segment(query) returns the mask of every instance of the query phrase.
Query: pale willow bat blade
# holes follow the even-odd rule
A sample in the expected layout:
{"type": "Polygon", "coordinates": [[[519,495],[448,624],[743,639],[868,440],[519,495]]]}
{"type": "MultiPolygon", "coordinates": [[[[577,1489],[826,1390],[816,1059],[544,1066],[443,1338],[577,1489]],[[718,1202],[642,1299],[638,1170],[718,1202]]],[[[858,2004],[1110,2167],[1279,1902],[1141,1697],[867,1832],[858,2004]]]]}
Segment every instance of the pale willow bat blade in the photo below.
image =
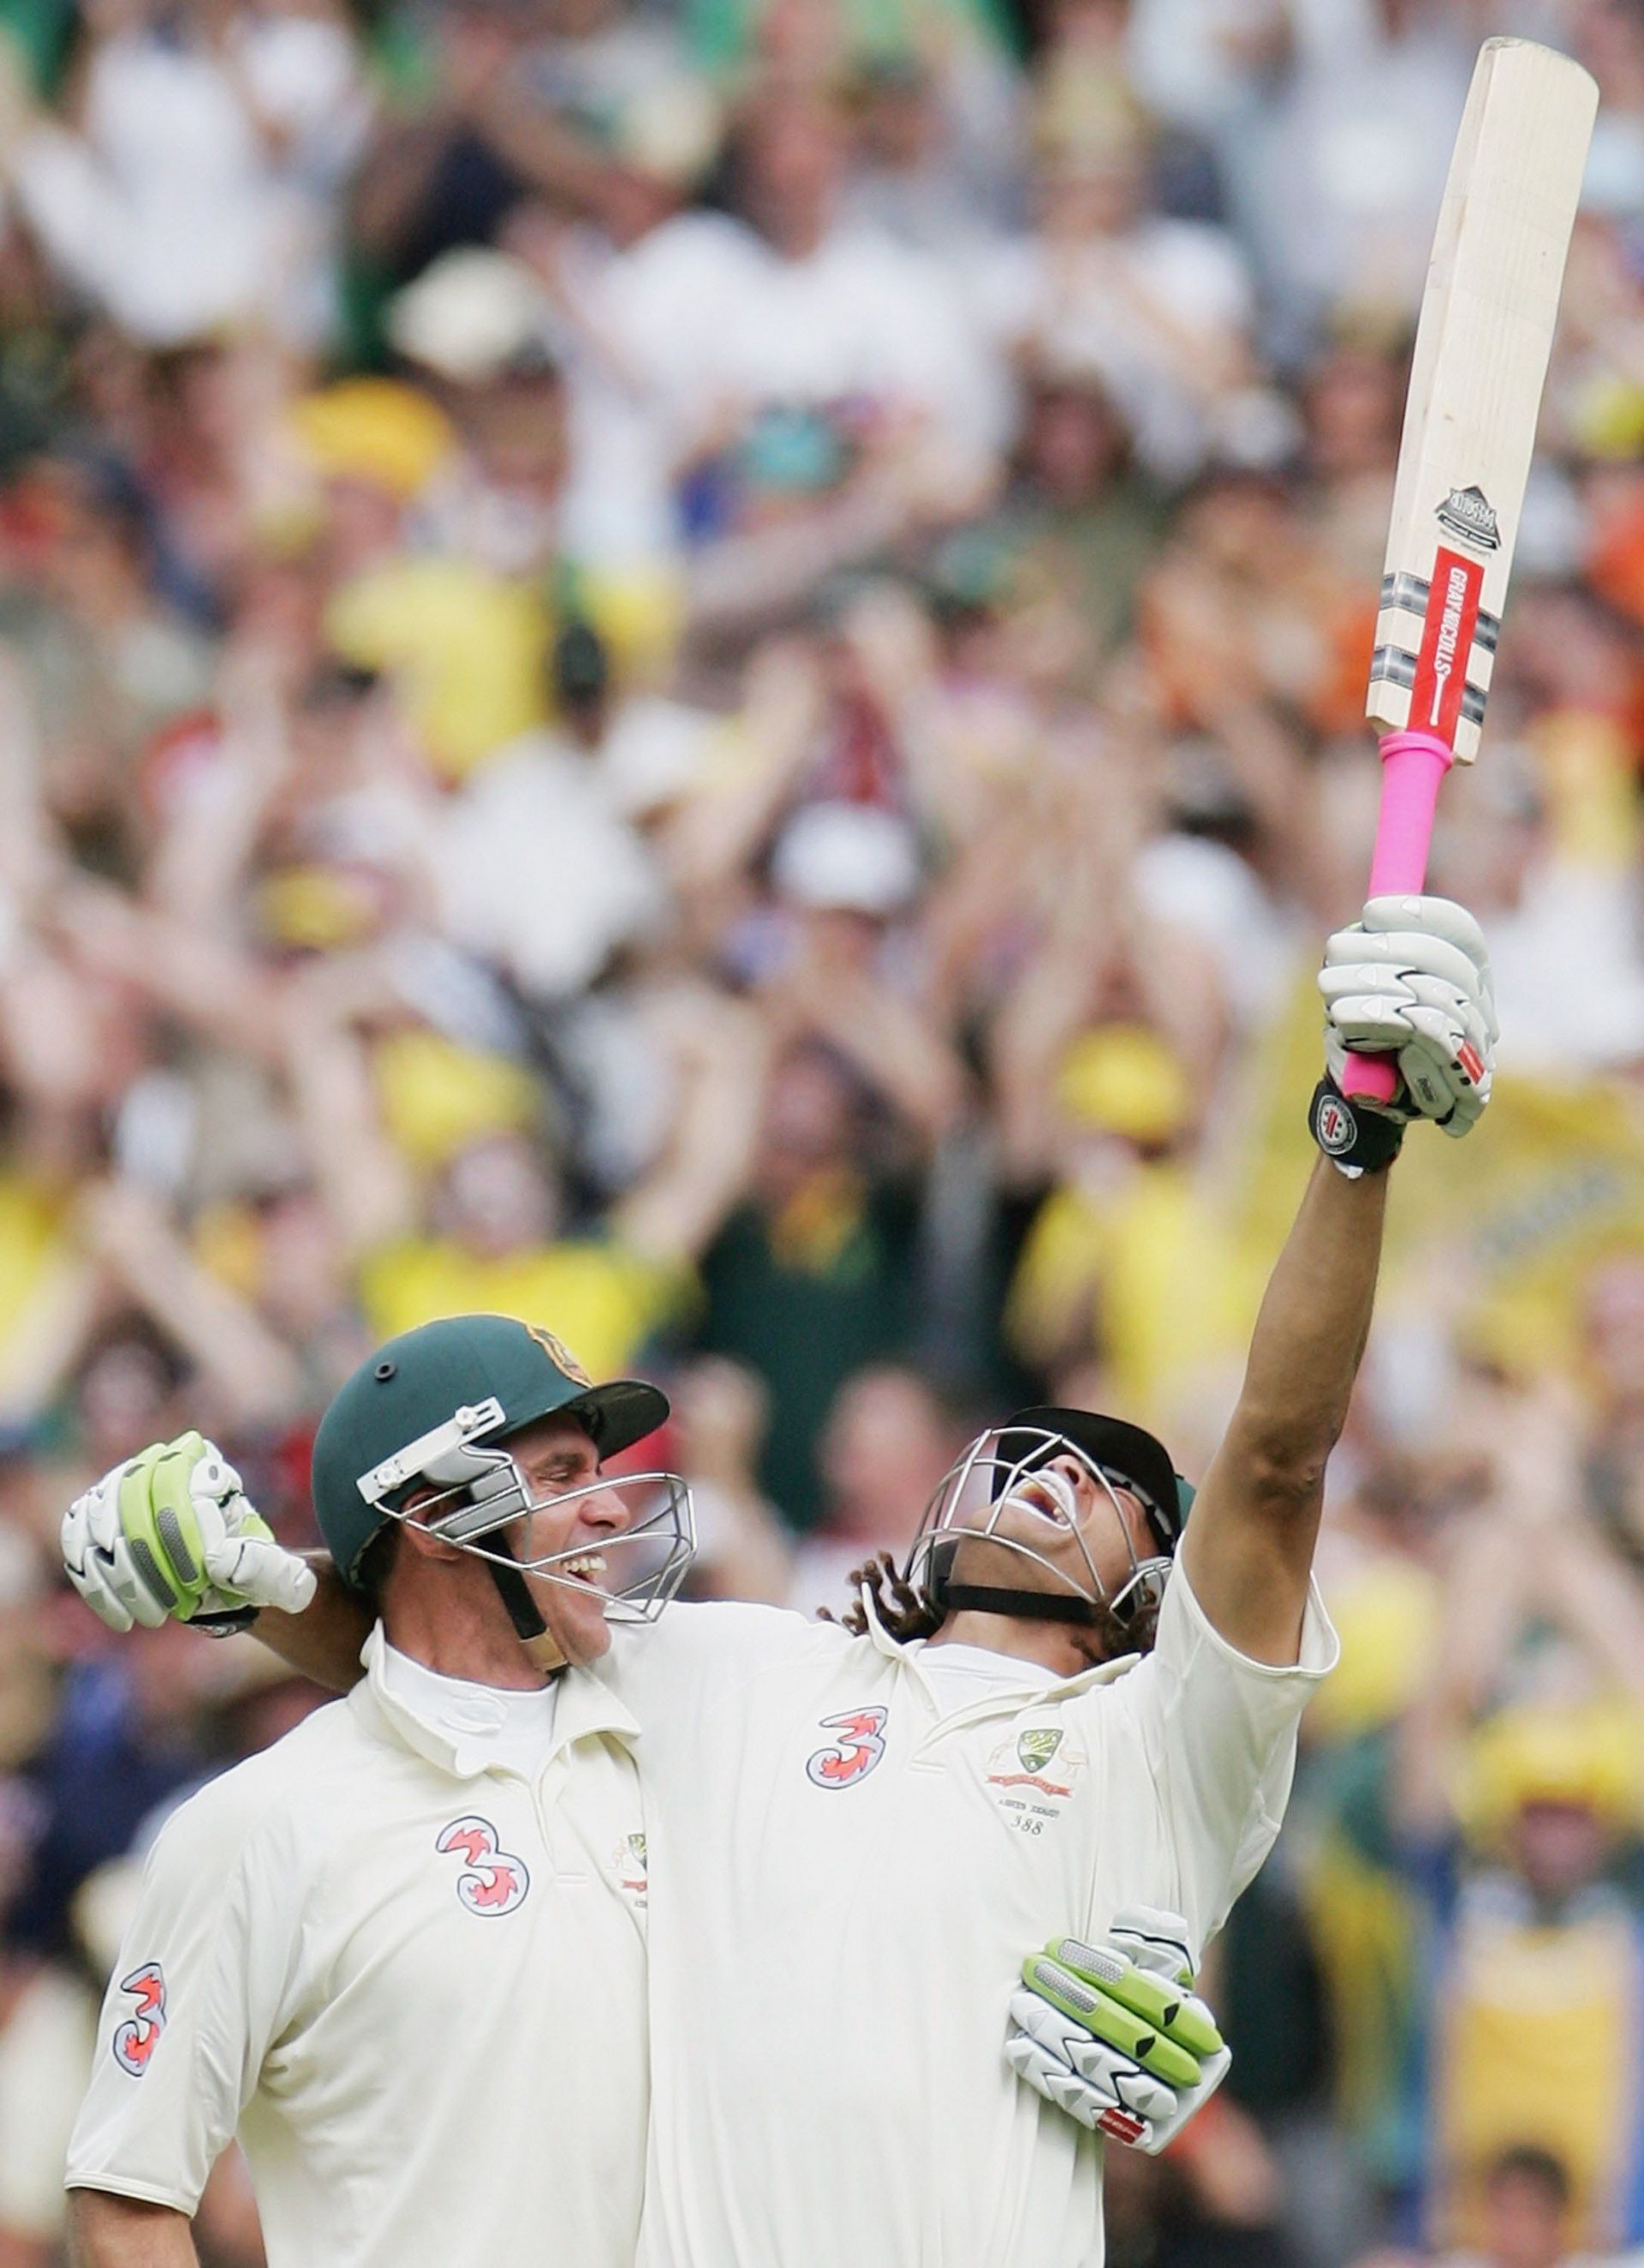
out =
{"type": "MultiPolygon", "coordinates": [[[[1477,754],[1597,96],[1592,78],[1570,58],[1525,40],[1493,38],[1481,48],[1451,160],[1423,298],[1401,445],[1366,715],[1382,731],[1383,792],[1369,895],[1421,890],[1439,784],[1452,761],[1472,762],[1477,754]]],[[[1347,1091],[1388,1100],[1397,1081],[1390,1060],[1358,1058],[1349,1064],[1347,1091]]]]}

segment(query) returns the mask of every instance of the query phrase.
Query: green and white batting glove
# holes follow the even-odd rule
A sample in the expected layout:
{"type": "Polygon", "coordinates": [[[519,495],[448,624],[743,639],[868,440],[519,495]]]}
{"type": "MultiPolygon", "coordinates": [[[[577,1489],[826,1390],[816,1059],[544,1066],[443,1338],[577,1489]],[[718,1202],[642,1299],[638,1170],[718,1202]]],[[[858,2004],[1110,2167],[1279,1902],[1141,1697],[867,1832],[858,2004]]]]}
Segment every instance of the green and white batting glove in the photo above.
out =
{"type": "Polygon", "coordinates": [[[106,1625],[122,1633],[136,1624],[155,1628],[169,1618],[200,1624],[217,1635],[244,1624],[263,1606],[297,1614],[314,1596],[315,1577],[300,1556],[284,1550],[244,1495],[239,1474],[212,1443],[193,1432],[150,1447],[114,1469],[69,1507],[60,1535],[65,1569],[80,1595],[106,1625]]]}
{"type": "Polygon", "coordinates": [[[1086,2128],[1153,2155],[1165,2148],[1221,2084],[1232,2059],[1207,2005],[1195,1995],[1185,1920],[1170,1911],[1138,1907],[1117,1914],[1105,1939],[1094,1945],[1061,1938],[1024,1962],[1024,1984],[1012,1996],[1006,2059],[1027,2083],[1086,2128]]]}

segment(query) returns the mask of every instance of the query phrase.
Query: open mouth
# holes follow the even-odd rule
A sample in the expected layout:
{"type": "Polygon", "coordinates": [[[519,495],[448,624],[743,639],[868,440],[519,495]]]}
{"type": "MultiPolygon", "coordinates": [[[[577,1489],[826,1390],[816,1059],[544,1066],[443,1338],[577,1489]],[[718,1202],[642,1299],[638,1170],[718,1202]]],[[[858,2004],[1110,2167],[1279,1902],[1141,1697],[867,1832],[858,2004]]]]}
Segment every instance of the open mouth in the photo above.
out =
{"type": "Polygon", "coordinates": [[[1076,1498],[1064,1476],[1051,1471],[1017,1476],[1012,1483],[1006,1501],[1054,1526],[1071,1526],[1076,1515],[1076,1498]]]}
{"type": "Polygon", "coordinates": [[[560,1572],[592,1587],[600,1587],[606,1571],[606,1561],[601,1554],[591,1552],[582,1554],[563,1562],[560,1572]]]}

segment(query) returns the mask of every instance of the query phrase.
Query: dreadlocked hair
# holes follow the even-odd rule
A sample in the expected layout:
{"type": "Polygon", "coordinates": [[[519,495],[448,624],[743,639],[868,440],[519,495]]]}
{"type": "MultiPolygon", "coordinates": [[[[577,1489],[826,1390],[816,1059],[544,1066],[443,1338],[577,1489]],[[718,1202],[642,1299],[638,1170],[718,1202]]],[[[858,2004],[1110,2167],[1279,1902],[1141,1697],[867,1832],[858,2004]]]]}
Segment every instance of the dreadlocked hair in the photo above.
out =
{"type": "Polygon", "coordinates": [[[853,1636],[867,1636],[869,1624],[863,1594],[871,1600],[874,1615],[880,1627],[896,1642],[905,1644],[933,1636],[946,1618],[944,1609],[936,1605],[926,1590],[911,1586],[898,1571],[892,1555],[882,1551],[849,1574],[854,1602],[838,1616],[826,1608],[819,1609],[819,1618],[836,1623],[853,1636]]]}
{"type": "MultiPolygon", "coordinates": [[[[825,1606],[818,1610],[818,1618],[836,1624],[855,1637],[868,1635],[869,1624],[863,1593],[870,1599],[876,1621],[887,1636],[900,1645],[931,1638],[943,1626],[950,1610],[937,1604],[925,1588],[910,1586],[888,1552],[881,1552],[848,1575],[854,1602],[839,1616],[825,1606]]],[[[1152,1652],[1156,1641],[1158,1606],[1150,1599],[1127,1619],[1116,1615],[1104,1602],[1097,1604],[1085,1632],[1092,1663],[1152,1652]]]]}

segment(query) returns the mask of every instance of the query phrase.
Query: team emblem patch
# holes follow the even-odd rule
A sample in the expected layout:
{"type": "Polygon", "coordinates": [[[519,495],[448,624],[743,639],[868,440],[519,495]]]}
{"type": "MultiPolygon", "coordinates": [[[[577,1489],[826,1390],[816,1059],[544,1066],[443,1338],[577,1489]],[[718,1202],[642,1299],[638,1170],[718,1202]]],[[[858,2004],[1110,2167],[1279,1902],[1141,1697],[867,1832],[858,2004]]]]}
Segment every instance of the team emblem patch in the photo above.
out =
{"type": "Polygon", "coordinates": [[[557,1336],[540,1325],[525,1324],[528,1335],[540,1345],[558,1368],[577,1386],[591,1388],[595,1383],[591,1376],[557,1336]]]}
{"type": "Polygon", "coordinates": [[[113,2055],[121,2069],[135,2078],[143,2077],[166,2024],[166,1997],[163,1969],[158,1962],[149,1962],[132,1971],[121,1980],[117,1990],[133,1999],[135,2010],[114,2031],[111,2044],[113,2055]]]}
{"type": "Polygon", "coordinates": [[[502,1850],[496,1830],[489,1822],[476,1815],[466,1815],[448,1824],[437,1837],[435,1848],[443,1854],[457,1852],[466,1862],[457,1878],[456,1891],[460,1903],[470,1911],[483,1916],[497,1916],[513,1911],[523,1903],[530,1886],[529,1872],[522,1859],[502,1850]]]}
{"type": "Polygon", "coordinates": [[[1064,1750],[1064,1733],[1061,1727],[1043,1727],[1026,1728],[1016,1734],[1014,1743],[996,1750],[989,1761],[988,1785],[1003,1788],[1031,1787],[1046,1796],[1062,1798],[1071,1793],[1071,1779],[1083,1758],[1076,1750],[1064,1750]],[[1054,1778],[1047,1774],[1061,1752],[1062,1761],[1054,1778]]]}
{"type": "Polygon", "coordinates": [[[648,1886],[647,1838],[643,1831],[628,1834],[616,1847],[613,1856],[620,1888],[643,1903],[648,1886]]]}
{"type": "Polygon", "coordinates": [[[1032,1772],[1040,1772],[1054,1756],[1063,1739],[1063,1731],[1054,1727],[1026,1730],[1017,1737],[1017,1755],[1024,1768],[1032,1772]]]}
{"type": "Polygon", "coordinates": [[[833,1744],[818,1750],[808,1760],[805,1771],[811,1781],[820,1787],[835,1789],[854,1786],[873,1770],[885,1751],[883,1733],[888,1712],[883,1705],[873,1705],[860,1710],[845,1712],[821,1720],[820,1730],[836,1732],[840,1737],[833,1744]]]}

